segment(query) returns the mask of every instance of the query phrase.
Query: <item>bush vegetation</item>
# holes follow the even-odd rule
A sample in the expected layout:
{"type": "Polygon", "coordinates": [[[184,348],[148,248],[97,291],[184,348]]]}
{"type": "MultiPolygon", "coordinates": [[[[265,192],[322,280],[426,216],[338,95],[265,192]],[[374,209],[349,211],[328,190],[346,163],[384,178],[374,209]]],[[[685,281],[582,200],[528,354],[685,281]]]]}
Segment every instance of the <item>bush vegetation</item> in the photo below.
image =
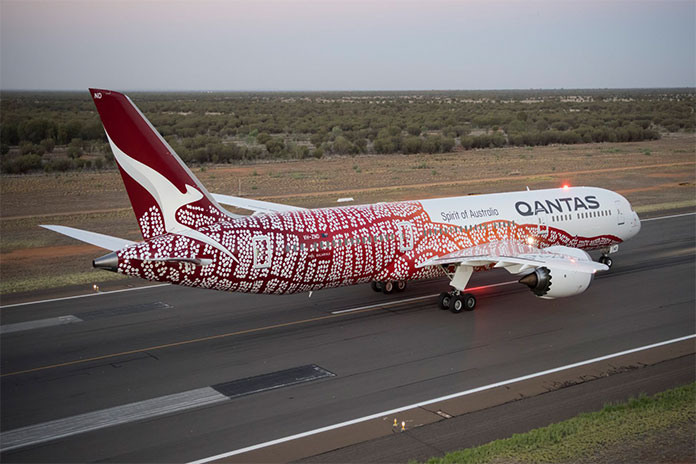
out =
{"type": "MultiPolygon", "coordinates": [[[[186,163],[231,163],[251,160],[286,159],[367,153],[436,153],[479,148],[598,142],[627,142],[660,138],[660,132],[693,131],[696,126],[694,89],[646,89],[638,90],[462,91],[401,92],[257,93],[132,93],[131,97],[186,163]]],[[[113,161],[100,121],[87,92],[3,92],[0,96],[0,165],[5,173],[17,173],[43,169],[47,171],[109,167],[113,161]]]]}

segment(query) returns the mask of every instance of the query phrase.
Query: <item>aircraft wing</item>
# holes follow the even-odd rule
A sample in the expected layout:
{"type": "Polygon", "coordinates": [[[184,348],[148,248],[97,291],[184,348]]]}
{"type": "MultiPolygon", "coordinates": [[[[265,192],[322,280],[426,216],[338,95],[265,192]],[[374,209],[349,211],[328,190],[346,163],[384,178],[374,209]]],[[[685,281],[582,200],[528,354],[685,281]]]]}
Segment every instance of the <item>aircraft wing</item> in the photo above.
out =
{"type": "Polygon", "coordinates": [[[513,274],[517,274],[544,266],[562,270],[593,273],[610,269],[606,265],[592,261],[584,251],[564,246],[554,246],[542,249],[524,243],[512,241],[498,241],[462,249],[439,256],[431,257],[416,267],[422,267],[438,265],[461,265],[474,267],[491,265],[495,268],[504,268],[513,274]]]}
{"type": "Polygon", "coordinates": [[[297,207],[288,205],[244,198],[219,194],[212,194],[212,196],[218,203],[252,211],[263,214],[275,212],[284,212],[291,211],[306,210],[306,208],[297,207]]]}
{"type": "Polygon", "coordinates": [[[41,225],[39,226],[81,241],[92,245],[112,251],[119,250],[127,246],[134,244],[135,242],[120,238],[93,232],[83,230],[65,226],[55,225],[41,225]]]}

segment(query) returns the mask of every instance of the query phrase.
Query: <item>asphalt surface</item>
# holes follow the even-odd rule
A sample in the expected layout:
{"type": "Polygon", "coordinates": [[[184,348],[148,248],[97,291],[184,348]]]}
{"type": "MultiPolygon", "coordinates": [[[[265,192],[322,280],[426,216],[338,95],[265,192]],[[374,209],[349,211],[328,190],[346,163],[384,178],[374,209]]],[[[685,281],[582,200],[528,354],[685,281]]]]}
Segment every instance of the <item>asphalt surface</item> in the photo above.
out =
{"type": "MultiPolygon", "coordinates": [[[[311,298],[306,295],[276,296],[233,294],[168,286],[1,309],[2,326],[72,316],[69,323],[5,332],[0,338],[1,358],[0,441],[11,431],[98,412],[108,420],[116,408],[135,403],[151,408],[151,400],[192,391],[206,400],[189,408],[88,431],[3,452],[1,461],[94,461],[183,462],[209,456],[463,390],[640,346],[695,333],[695,285],[696,215],[644,222],[641,233],[614,254],[614,268],[596,278],[584,295],[549,301],[535,298],[527,288],[516,284],[473,290],[479,300],[476,312],[456,315],[437,309],[435,296],[379,307],[369,306],[437,294],[448,286],[444,280],[411,283],[405,293],[375,294],[367,285],[315,292],[311,298]],[[312,365],[329,374],[291,385],[276,373],[312,365]],[[220,386],[265,385],[229,399],[220,386]],[[363,310],[337,314],[331,312],[366,306],[363,310]]],[[[514,276],[500,270],[474,275],[471,287],[514,281],[514,276]]]]}
{"type": "MultiPolygon", "coordinates": [[[[588,381],[518,401],[511,402],[461,415],[426,426],[401,431],[397,430],[389,435],[300,460],[304,463],[389,462],[406,462],[410,460],[427,461],[430,457],[443,456],[446,452],[482,445],[494,440],[507,437],[568,419],[579,414],[600,410],[608,403],[615,403],[644,394],[650,395],[694,381],[695,355],[688,355],[646,367],[588,381]]],[[[688,458],[675,462],[691,462],[688,458]]]]}

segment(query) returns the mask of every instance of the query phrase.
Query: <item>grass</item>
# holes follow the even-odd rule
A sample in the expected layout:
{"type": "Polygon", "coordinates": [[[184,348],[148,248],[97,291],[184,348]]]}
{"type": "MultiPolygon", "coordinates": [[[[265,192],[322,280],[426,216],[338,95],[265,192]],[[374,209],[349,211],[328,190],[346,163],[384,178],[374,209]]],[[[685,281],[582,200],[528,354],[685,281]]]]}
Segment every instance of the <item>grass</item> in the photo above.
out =
{"type": "Polygon", "coordinates": [[[623,403],[606,405],[601,411],[581,414],[565,421],[476,447],[448,453],[444,457],[429,459],[428,464],[512,462],[521,463],[556,462],[572,462],[591,460],[604,450],[631,442],[640,445],[643,436],[659,432],[696,420],[696,383],[688,385],[663,392],[650,397],[642,396],[623,403]]]}
{"type": "Polygon", "coordinates": [[[526,180],[529,182],[544,182],[553,181],[554,179],[553,177],[547,176],[531,176],[526,180]]]}
{"type": "Polygon", "coordinates": [[[692,207],[696,206],[696,200],[684,200],[686,201],[671,202],[654,204],[644,205],[634,207],[634,210],[639,214],[648,212],[652,212],[683,208],[692,207]]]}
{"type": "Polygon", "coordinates": [[[614,147],[609,147],[611,148],[602,149],[601,152],[604,153],[621,153],[622,151],[621,149],[614,147]]]}
{"type": "Polygon", "coordinates": [[[307,178],[307,174],[303,172],[299,172],[295,171],[290,173],[290,176],[292,179],[299,180],[307,178]]]}
{"type": "Polygon", "coordinates": [[[5,295],[20,292],[32,291],[41,289],[56,288],[65,286],[85,284],[125,279],[129,277],[120,274],[95,270],[84,272],[79,272],[67,274],[57,274],[40,276],[29,278],[9,279],[0,281],[0,294],[5,295]]]}

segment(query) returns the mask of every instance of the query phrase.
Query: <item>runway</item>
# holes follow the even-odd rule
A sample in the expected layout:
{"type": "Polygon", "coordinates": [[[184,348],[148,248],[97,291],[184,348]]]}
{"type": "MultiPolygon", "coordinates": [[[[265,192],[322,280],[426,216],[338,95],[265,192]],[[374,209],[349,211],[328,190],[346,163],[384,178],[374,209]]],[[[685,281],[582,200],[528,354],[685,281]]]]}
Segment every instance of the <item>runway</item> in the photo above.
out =
{"type": "Polygon", "coordinates": [[[3,308],[1,347],[2,460],[67,462],[104,460],[138,462],[157,461],[180,462],[195,460],[492,383],[640,346],[695,333],[695,297],[696,215],[686,215],[644,222],[640,234],[620,248],[610,272],[599,275],[583,295],[559,300],[540,300],[523,286],[506,283],[516,279],[503,270],[475,274],[471,283],[479,303],[475,312],[456,315],[436,308],[435,295],[447,287],[446,280],[411,282],[406,292],[389,295],[373,293],[368,285],[327,290],[308,295],[275,296],[232,294],[168,286],[3,308]]]}

